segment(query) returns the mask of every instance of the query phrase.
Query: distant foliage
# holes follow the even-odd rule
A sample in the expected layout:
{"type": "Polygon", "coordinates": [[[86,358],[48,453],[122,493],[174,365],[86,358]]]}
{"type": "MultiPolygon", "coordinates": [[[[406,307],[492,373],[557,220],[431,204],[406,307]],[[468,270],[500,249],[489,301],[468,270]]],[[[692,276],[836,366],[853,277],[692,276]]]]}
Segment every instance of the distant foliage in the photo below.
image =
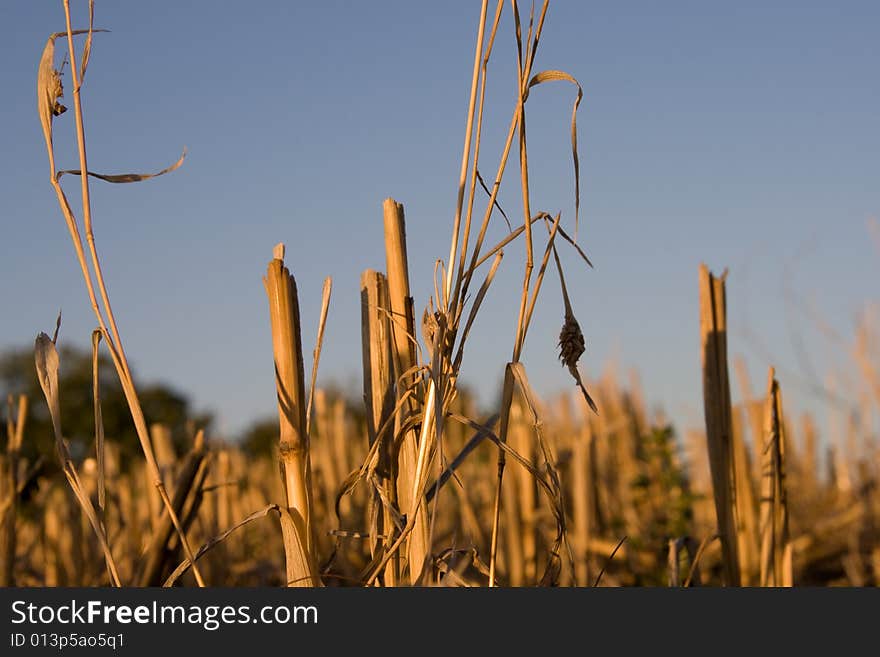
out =
{"type": "MultiPolygon", "coordinates": [[[[63,345],[60,350],[60,392],[63,435],[70,443],[71,454],[78,460],[94,454],[95,432],[92,393],[92,358],[90,352],[63,345]]],[[[0,356],[0,392],[5,400],[8,395],[26,394],[31,402],[28,419],[27,435],[22,446],[22,455],[30,459],[54,453],[54,441],[47,407],[36,376],[33,348],[9,350],[0,356]]],[[[180,454],[191,439],[194,427],[204,428],[211,423],[211,415],[194,414],[185,395],[164,384],[138,384],[139,395],[148,424],[160,423],[169,427],[174,445],[180,454]]],[[[143,460],[130,412],[112,364],[103,356],[99,360],[102,414],[107,439],[120,447],[121,467],[126,468],[134,461],[143,460]]],[[[6,442],[5,422],[0,429],[4,446],[6,442]]]]}

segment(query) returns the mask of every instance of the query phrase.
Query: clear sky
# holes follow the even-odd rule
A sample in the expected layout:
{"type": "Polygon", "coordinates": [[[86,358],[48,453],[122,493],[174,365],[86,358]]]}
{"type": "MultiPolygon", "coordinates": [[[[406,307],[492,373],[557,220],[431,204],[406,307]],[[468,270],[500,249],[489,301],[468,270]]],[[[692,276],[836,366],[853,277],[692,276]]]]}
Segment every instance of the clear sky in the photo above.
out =
{"type": "MultiPolygon", "coordinates": [[[[83,94],[90,168],[107,173],[160,170],[189,148],[181,170],[138,185],[92,184],[96,235],[123,339],[137,376],[166,381],[218,415],[220,430],[231,434],[275,409],[268,311],[261,279],[275,243],[283,240],[301,295],[305,350],[312,352],[323,277],[333,276],[334,288],[319,381],[355,386],[360,377],[359,276],[364,268],[384,269],[381,200],[391,195],[406,205],[411,275],[418,313],[431,293],[434,260],[448,256],[479,2],[97,2],[96,24],[113,32],[97,36],[83,94]]],[[[803,382],[845,366],[855,318],[868,300],[878,298],[880,253],[867,224],[880,213],[880,3],[873,1],[610,2],[553,1],[534,70],[565,69],[580,81],[585,92],[578,118],[582,198],[579,240],[597,267],[588,271],[565,249],[568,286],[588,344],[581,371],[594,378],[611,362],[638,369],[650,403],[661,405],[685,427],[702,422],[696,269],[702,260],[717,272],[729,267],[730,353],[746,357],[755,386],[762,386],[771,358],[790,400],[819,409],[803,382]],[[845,341],[841,345],[824,336],[804,306],[811,306],[845,341]]],[[[0,348],[29,345],[39,330],[51,331],[59,307],[65,313],[61,340],[85,346],[94,325],[76,260],[48,179],[47,160],[35,107],[36,69],[47,35],[65,26],[61,1],[4,0],[0,5],[3,102],[0,106],[0,282],[0,348]]],[[[573,87],[556,82],[536,89],[528,103],[533,210],[562,211],[564,226],[573,226],[573,176],[568,145],[573,87]]],[[[510,248],[465,358],[462,379],[477,387],[484,402],[492,402],[511,347],[522,268],[522,248],[510,248]]],[[[548,277],[523,359],[535,385],[545,396],[572,386],[554,351],[563,314],[556,276],[548,277]]],[[[491,72],[481,169],[491,179],[513,108],[515,46],[508,2],[491,72]]],[[[71,111],[55,121],[58,166],[77,169],[71,111]]],[[[512,161],[500,199],[509,216],[521,222],[517,166],[512,161]]],[[[72,1],[85,28],[85,1],[72,1]]],[[[78,199],[76,179],[66,180],[71,199],[78,199]]],[[[492,236],[505,234],[500,218],[492,236]]]]}

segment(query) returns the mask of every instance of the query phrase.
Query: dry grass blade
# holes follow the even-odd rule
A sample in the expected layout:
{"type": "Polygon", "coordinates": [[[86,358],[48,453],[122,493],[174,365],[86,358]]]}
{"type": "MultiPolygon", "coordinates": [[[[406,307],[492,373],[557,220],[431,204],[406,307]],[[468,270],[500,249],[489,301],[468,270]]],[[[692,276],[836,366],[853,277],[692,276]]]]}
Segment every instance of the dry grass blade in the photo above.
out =
{"type": "Polygon", "coordinates": [[[81,58],[80,79],[79,85],[82,86],[90,58],[94,28],[94,0],[89,0],[89,27],[87,33],[87,37],[83,49],[81,58]]]}
{"type": "MultiPolygon", "coordinates": [[[[506,245],[510,243],[525,231],[525,225],[520,225],[483,255],[478,258],[476,258],[466,273],[468,280],[479,267],[503,249],[506,245]]],[[[539,213],[531,219],[531,223],[533,224],[547,216],[546,213],[539,213]]]]}
{"type": "Polygon", "coordinates": [[[692,581],[698,583],[699,577],[699,563],[706,549],[710,542],[720,537],[716,533],[716,535],[705,537],[701,542],[692,561],[688,574],[683,584],[684,587],[688,587],[691,585],[692,581]]]}
{"type": "Polygon", "coordinates": [[[313,406],[317,375],[324,334],[332,289],[332,279],[328,276],[324,281],[322,291],[322,304],[320,313],[315,347],[313,351],[313,364],[306,413],[306,430],[310,434],[311,424],[311,418],[313,406]]]}
{"type": "Polygon", "coordinates": [[[102,335],[101,330],[93,330],[92,335],[92,363],[93,397],[95,432],[98,479],[98,508],[104,513],[106,498],[105,481],[105,440],[100,393],[99,374],[99,345],[102,335]]]}
{"type": "MultiPolygon", "coordinates": [[[[226,539],[237,530],[253,521],[267,516],[271,511],[280,512],[280,507],[276,504],[269,504],[265,508],[251,514],[217,536],[213,537],[200,547],[195,554],[195,559],[198,560],[208,552],[226,539]]],[[[174,585],[180,577],[187,571],[192,564],[187,558],[180,564],[175,569],[163,583],[163,587],[170,587],[174,585]]]]}
{"type": "MultiPolygon", "coordinates": [[[[142,174],[135,173],[117,174],[103,174],[90,171],[87,172],[89,176],[111,183],[131,183],[144,181],[153,178],[161,176],[176,170],[182,165],[187,153],[187,149],[185,147],[180,157],[176,162],[156,173],[142,174]]],[[[58,172],[58,178],[66,174],[77,175],[81,175],[81,170],[63,170],[58,172]]]]}
{"type": "Polygon", "coordinates": [[[112,584],[118,587],[122,585],[106,535],[104,528],[97,515],[89,497],[82,485],[61,433],[60,398],[58,381],[59,357],[54,343],[46,334],[41,332],[35,342],[35,363],[39,382],[48,405],[54,433],[57,452],[65,475],[102,548],[112,584]]]}
{"type": "Polygon", "coordinates": [[[56,323],[55,328],[53,333],[52,342],[53,344],[57,344],[58,336],[60,331],[62,316],[60,309],[56,319],[56,323]]]}
{"type": "MultiPolygon", "coordinates": [[[[480,435],[482,439],[488,439],[503,451],[517,463],[529,472],[536,481],[544,490],[552,495],[552,486],[538,467],[522,455],[509,445],[503,442],[499,436],[494,433],[488,425],[482,425],[470,419],[455,413],[450,413],[449,417],[477,431],[480,435]]],[[[492,420],[497,422],[497,418],[493,416],[492,420]]]]}
{"type": "MultiPolygon", "coordinates": [[[[463,274],[461,282],[457,286],[459,298],[464,298],[468,290],[473,273],[477,267],[478,260],[483,261],[493,254],[490,254],[480,260],[482,246],[495,205],[501,182],[506,167],[520,115],[521,106],[517,104],[509,126],[508,133],[503,151],[499,162],[490,196],[471,255],[471,264],[463,274]]],[[[500,0],[490,41],[490,49],[493,42],[502,4],[500,0]]],[[[484,87],[489,54],[488,50],[483,63],[483,72],[484,87]]],[[[470,211],[466,228],[466,235],[470,234],[470,211]]],[[[524,224],[521,232],[526,230],[530,227],[524,224]]],[[[463,260],[459,270],[464,270],[463,260]]],[[[473,197],[473,188],[470,196],[473,197]]],[[[502,248],[503,244],[496,248],[502,248]]]]}
{"type": "MultiPolygon", "coordinates": [[[[528,169],[528,162],[526,145],[525,100],[521,96],[519,106],[519,119],[518,124],[520,165],[522,197],[525,232],[525,241],[526,259],[524,270],[522,287],[512,361],[516,362],[519,360],[524,343],[527,323],[527,305],[533,268],[534,251],[532,229],[530,220],[531,214],[528,169]]],[[[519,36],[519,28],[516,32],[519,36]]]]}
{"type": "Polygon", "coordinates": [[[533,45],[532,38],[535,27],[534,22],[534,15],[535,5],[534,0],[532,0],[530,8],[528,29],[525,41],[527,45],[526,59],[530,60],[529,54],[532,50],[533,45]]]}
{"type": "Polygon", "coordinates": [[[598,574],[593,586],[594,588],[599,586],[600,581],[606,570],[608,565],[610,564],[616,554],[622,546],[627,539],[627,536],[623,536],[620,540],[616,545],[598,574]]]}
{"type": "Polygon", "coordinates": [[[564,229],[560,226],[558,230],[560,236],[573,246],[579,255],[590,268],[593,268],[593,264],[585,253],[577,243],[568,235],[564,229]]]}
{"type": "MultiPolygon", "coordinates": [[[[490,197],[488,212],[490,216],[493,206],[501,209],[495,198],[501,179],[495,180],[494,193],[488,190],[478,170],[480,151],[487,80],[488,64],[492,51],[505,0],[497,0],[495,15],[486,46],[482,56],[482,63],[479,71],[480,89],[477,107],[476,132],[474,138],[472,171],[468,193],[468,204],[465,214],[464,228],[460,248],[459,262],[456,270],[455,285],[451,295],[450,306],[447,310],[450,317],[460,316],[460,305],[466,295],[462,290],[463,278],[472,225],[477,179],[490,197]]],[[[456,269],[456,263],[452,261],[449,264],[451,270],[456,269]]],[[[481,30],[480,40],[484,39],[484,30],[481,30]]],[[[505,214],[505,220],[510,230],[510,223],[505,214]]]]}
{"type": "MultiPolygon", "coordinates": [[[[491,429],[497,421],[498,416],[494,415],[478,429],[476,434],[470,438],[437,479],[437,481],[429,486],[426,495],[426,501],[430,502],[447,481],[455,475],[455,471],[462,465],[469,454],[486,439],[492,434],[491,429]]],[[[448,414],[451,419],[464,420],[456,414],[448,414]]],[[[468,426],[473,426],[469,421],[464,423],[468,426]]]]}
{"type": "Polygon", "coordinates": [[[458,254],[458,247],[469,160],[471,151],[471,143],[473,136],[473,127],[477,98],[477,92],[488,4],[488,0],[482,0],[478,30],[474,56],[470,94],[466,123],[466,130],[461,163],[456,207],[450,251],[448,262],[449,267],[444,288],[444,310],[449,310],[448,301],[452,294],[453,276],[458,254]]]}
{"type": "Polygon", "coordinates": [[[520,353],[524,345],[525,338],[527,334],[541,288],[551,252],[552,252],[561,218],[561,213],[558,213],[550,230],[548,241],[538,274],[534,286],[524,318],[517,348],[517,353],[520,353]]]}
{"type": "MultiPolygon", "coordinates": [[[[478,260],[506,166],[515,135],[519,127],[519,141],[523,203],[525,217],[523,226],[526,238],[527,261],[517,331],[521,330],[532,263],[532,241],[529,205],[527,162],[525,139],[525,127],[524,106],[527,90],[524,86],[524,80],[528,78],[534,58],[549,1],[545,0],[535,37],[530,46],[530,51],[525,65],[523,65],[521,31],[517,2],[512,2],[517,43],[518,65],[517,69],[519,101],[516,105],[498,167],[489,202],[472,252],[471,265],[464,274],[461,290],[461,297],[465,296],[478,260]]],[[[500,16],[501,6],[499,1],[489,47],[483,62],[483,78],[485,84],[485,72],[491,47],[500,16]]],[[[518,353],[515,352],[513,360],[518,360],[518,353]]]]}
{"type": "MultiPolygon", "coordinates": [[[[538,22],[537,27],[534,31],[534,35],[531,41],[527,52],[528,70],[531,70],[537,50],[538,45],[549,6],[549,0],[544,0],[538,22]]],[[[530,34],[532,31],[531,26],[534,22],[534,1],[530,13],[530,34]]]]}
{"type": "Polygon", "coordinates": [[[502,215],[510,231],[514,230],[513,229],[509,219],[501,206],[495,198],[494,200],[492,193],[487,186],[478,170],[476,170],[476,177],[481,187],[494,205],[502,215]]]}
{"type": "MultiPolygon", "coordinates": [[[[550,0],[545,0],[537,28],[534,32],[534,39],[528,39],[527,48],[524,61],[520,20],[517,1],[513,0],[513,9],[517,49],[517,67],[519,96],[515,118],[515,125],[518,129],[519,141],[520,179],[526,240],[526,257],[516,336],[513,353],[512,361],[518,363],[524,343],[528,324],[526,305],[530,286],[534,252],[530,217],[531,217],[528,155],[527,154],[526,121],[525,104],[528,97],[529,88],[525,81],[529,79],[536,54],[544,21],[550,0]]],[[[533,12],[530,16],[529,37],[532,32],[533,12]]]]}

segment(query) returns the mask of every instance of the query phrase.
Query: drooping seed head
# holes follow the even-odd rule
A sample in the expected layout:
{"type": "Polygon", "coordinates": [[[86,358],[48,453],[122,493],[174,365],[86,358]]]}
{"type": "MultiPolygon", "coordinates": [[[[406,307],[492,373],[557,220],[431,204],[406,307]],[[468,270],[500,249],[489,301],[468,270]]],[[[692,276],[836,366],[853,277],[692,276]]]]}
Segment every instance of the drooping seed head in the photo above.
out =
{"type": "Polygon", "coordinates": [[[560,349],[559,358],[568,368],[572,372],[576,371],[576,366],[579,359],[585,350],[585,339],[576,318],[570,313],[566,313],[565,320],[560,333],[558,345],[560,349]]]}

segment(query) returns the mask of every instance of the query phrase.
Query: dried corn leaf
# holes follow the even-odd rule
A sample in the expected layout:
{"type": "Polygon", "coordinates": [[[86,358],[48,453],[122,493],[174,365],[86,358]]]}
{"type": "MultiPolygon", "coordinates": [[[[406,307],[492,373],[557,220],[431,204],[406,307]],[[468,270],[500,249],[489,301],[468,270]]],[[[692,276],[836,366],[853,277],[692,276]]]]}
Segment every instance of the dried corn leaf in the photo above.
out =
{"type": "MultiPolygon", "coordinates": [[[[186,156],[187,151],[185,147],[181,156],[175,163],[164,169],[158,172],[150,174],[126,173],[128,174],[102,174],[90,171],[87,172],[88,175],[111,183],[130,183],[143,181],[163,175],[178,169],[182,164],[186,156]]],[[[59,179],[64,174],[81,175],[81,170],[64,170],[57,173],[59,179]]]]}
{"type": "Polygon", "coordinates": [[[332,289],[332,277],[326,277],[323,284],[322,293],[322,304],[319,317],[318,330],[315,347],[313,351],[313,365],[311,375],[308,400],[306,411],[306,429],[310,434],[312,412],[316,387],[316,381],[324,334],[332,289]]]}
{"type": "Polygon", "coordinates": [[[476,176],[482,188],[489,197],[489,198],[493,200],[493,206],[497,208],[503,217],[510,231],[513,231],[510,221],[503,209],[498,202],[497,198],[493,199],[492,192],[488,188],[478,169],[475,170],[476,176]]]}
{"type": "Polygon", "coordinates": [[[564,71],[554,70],[545,70],[532,77],[528,84],[526,96],[531,88],[545,82],[554,81],[567,81],[577,86],[577,96],[573,106],[571,122],[571,139],[575,181],[575,240],[576,242],[579,220],[579,161],[577,147],[577,127],[576,118],[578,108],[583,96],[582,87],[574,77],[564,71]]]}
{"type": "Polygon", "coordinates": [[[60,440],[61,433],[60,422],[60,401],[58,381],[59,357],[54,343],[47,334],[41,332],[35,340],[35,362],[38,379],[48,405],[56,439],[60,440]]]}
{"type": "Polygon", "coordinates": [[[83,512],[89,521],[98,539],[103,551],[112,582],[119,587],[121,583],[103,526],[98,518],[89,496],[82,485],[61,433],[60,416],[60,400],[58,379],[59,365],[59,357],[54,343],[46,334],[41,332],[35,342],[35,362],[38,378],[49,408],[59,458],[65,475],[83,512]]]}
{"type": "MultiPolygon", "coordinates": [[[[67,110],[58,102],[58,98],[63,97],[63,86],[61,82],[60,72],[54,68],[55,40],[60,37],[66,36],[67,32],[57,32],[49,36],[41,57],[38,69],[37,92],[37,102],[38,112],[48,150],[52,154],[52,119],[67,110]]],[[[107,30],[89,28],[89,30],[73,30],[71,34],[76,35],[85,33],[106,32],[107,30]]]]}
{"type": "Polygon", "coordinates": [[[81,58],[81,65],[79,82],[79,86],[82,86],[90,57],[91,51],[92,39],[94,31],[93,27],[94,23],[94,0],[89,0],[89,27],[87,33],[87,37],[83,48],[83,52],[81,58]]]}
{"type": "Polygon", "coordinates": [[[559,234],[576,249],[577,252],[590,268],[593,268],[593,265],[585,253],[581,248],[564,230],[560,225],[558,230],[559,234]]]}
{"type": "MultiPolygon", "coordinates": [[[[265,517],[272,511],[279,511],[280,507],[276,504],[269,504],[264,508],[249,515],[221,534],[210,539],[203,545],[199,549],[194,556],[197,562],[201,557],[220,543],[224,541],[233,533],[238,529],[257,519],[265,517]]],[[[180,563],[164,582],[163,587],[170,587],[174,585],[181,575],[187,571],[191,565],[190,561],[187,559],[180,563]]]]}
{"type": "MultiPolygon", "coordinates": [[[[548,241],[538,272],[533,288],[519,338],[519,344],[516,353],[520,353],[525,339],[543,282],[544,277],[551,252],[554,248],[555,239],[561,220],[561,213],[558,213],[550,229],[548,241]]],[[[549,215],[545,216],[549,219],[549,215]]]]}
{"type": "MultiPolygon", "coordinates": [[[[480,266],[495,255],[508,244],[521,235],[525,230],[526,226],[524,224],[519,226],[494,246],[481,256],[477,260],[473,265],[471,265],[466,273],[470,275],[480,266]]],[[[530,225],[539,220],[550,216],[546,213],[542,212],[531,218],[530,225]]]]}

